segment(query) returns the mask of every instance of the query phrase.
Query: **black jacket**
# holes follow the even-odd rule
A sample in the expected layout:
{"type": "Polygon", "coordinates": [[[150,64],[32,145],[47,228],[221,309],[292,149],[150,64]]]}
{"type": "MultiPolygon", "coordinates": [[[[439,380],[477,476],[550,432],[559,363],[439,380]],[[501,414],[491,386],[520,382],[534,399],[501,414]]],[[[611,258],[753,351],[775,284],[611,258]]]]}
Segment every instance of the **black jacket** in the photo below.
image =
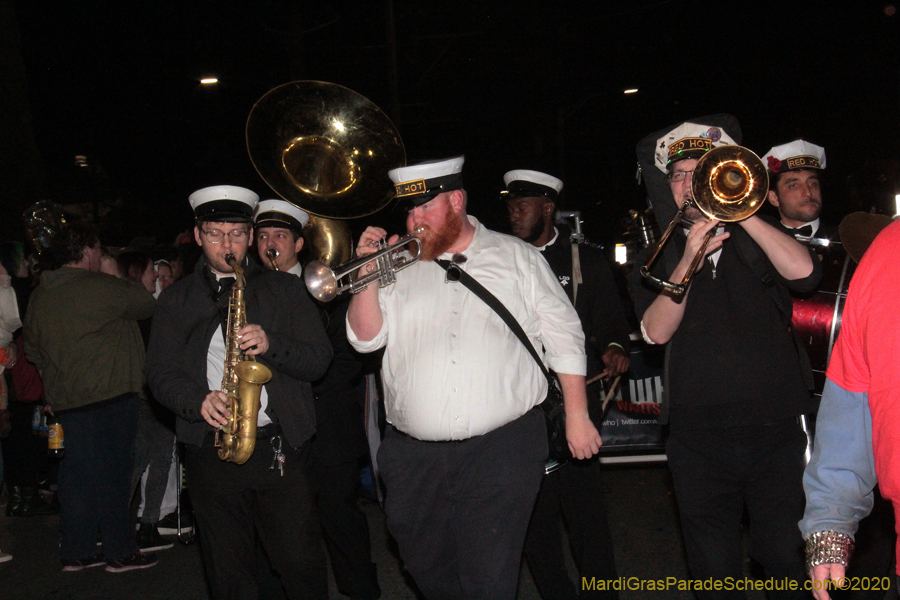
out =
{"type": "Polygon", "coordinates": [[[350,347],[346,331],[346,316],[350,299],[343,296],[332,301],[319,311],[326,316],[326,330],[334,350],[334,358],[325,376],[313,384],[317,422],[316,436],[312,447],[318,464],[324,466],[334,466],[356,460],[367,453],[368,449],[363,422],[362,407],[363,389],[361,385],[363,378],[361,374],[363,365],[360,356],[350,347]]]}
{"type": "MultiPolygon", "coordinates": [[[[266,270],[245,260],[246,291],[245,300],[248,323],[260,325],[269,337],[269,347],[266,353],[255,358],[273,370],[273,379],[265,385],[269,399],[266,414],[280,425],[289,444],[295,448],[314,436],[316,420],[310,383],[324,374],[332,358],[332,349],[321,320],[301,281],[291,274],[266,270]]],[[[145,371],[151,389],[157,400],[177,414],[177,439],[201,447],[207,433],[213,431],[200,414],[200,407],[210,389],[207,383],[207,354],[210,341],[227,315],[228,293],[218,294],[213,278],[202,257],[194,273],[175,283],[160,295],[154,315],[145,371]]]]}
{"type": "MultiPolygon", "coordinates": [[[[584,333],[588,366],[587,375],[589,379],[604,369],[601,357],[611,344],[616,343],[627,353],[629,348],[629,327],[611,268],[605,256],[596,248],[587,244],[579,244],[579,253],[583,283],[579,286],[575,307],[581,321],[584,333]]],[[[558,279],[571,302],[573,298],[572,244],[569,238],[569,229],[559,227],[558,239],[544,250],[543,255],[558,279]]]]}

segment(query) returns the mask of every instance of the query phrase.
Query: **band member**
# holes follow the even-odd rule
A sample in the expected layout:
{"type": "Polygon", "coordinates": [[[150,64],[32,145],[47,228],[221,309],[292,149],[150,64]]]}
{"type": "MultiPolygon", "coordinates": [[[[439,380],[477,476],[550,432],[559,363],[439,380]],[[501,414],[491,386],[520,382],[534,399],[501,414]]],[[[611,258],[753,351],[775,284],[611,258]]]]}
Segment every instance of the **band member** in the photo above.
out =
{"type": "MultiPolygon", "coordinates": [[[[463,157],[394,169],[389,174],[407,211],[407,230],[421,230],[422,252],[420,260],[397,275],[398,282],[381,290],[374,284],[352,298],[348,314],[348,338],[361,353],[385,348],[382,364],[388,431],[377,456],[387,491],[385,507],[389,529],[398,542],[401,556],[424,595],[431,600],[484,598],[509,599],[515,598],[523,541],[547,454],[545,416],[533,409],[547,395],[547,381],[530,353],[497,314],[459,281],[463,270],[494,294],[516,318],[536,348],[545,348],[545,360],[559,375],[565,396],[569,447],[577,458],[587,458],[599,451],[600,437],[588,416],[584,378],[585,369],[584,342],[578,317],[545,260],[532,247],[512,237],[492,232],[466,213],[467,196],[462,179],[463,157]],[[448,260],[446,272],[434,259],[448,260]]],[[[370,226],[362,235],[356,250],[360,256],[371,254],[386,231],[370,226]]]]}
{"type": "MultiPolygon", "coordinates": [[[[358,600],[374,600],[380,596],[375,564],[371,560],[371,550],[368,523],[358,504],[359,473],[358,460],[369,452],[363,427],[360,395],[361,361],[349,345],[346,332],[347,297],[323,305],[320,309],[335,354],[325,376],[313,383],[316,419],[316,434],[312,441],[313,470],[316,498],[316,508],[328,550],[337,587],[342,594],[358,600]]],[[[254,217],[258,255],[266,267],[273,268],[271,250],[277,251],[275,262],[278,269],[302,277],[302,269],[297,256],[305,243],[301,232],[310,219],[306,212],[283,200],[264,200],[257,206],[254,217]]]]}
{"type": "Polygon", "coordinates": [[[291,273],[299,277],[302,277],[302,267],[299,262],[298,256],[304,245],[302,230],[309,221],[309,214],[284,200],[263,200],[256,207],[254,217],[257,247],[260,260],[267,268],[291,273]]]}
{"type": "MultiPolygon", "coordinates": [[[[554,226],[554,213],[563,182],[557,178],[537,171],[515,170],[504,175],[505,190],[502,194],[508,209],[510,224],[514,235],[538,248],[547,260],[577,312],[585,335],[588,379],[606,370],[609,378],[627,373],[630,362],[626,349],[629,342],[629,329],[609,264],[601,252],[589,245],[571,242],[569,229],[554,226]]],[[[564,516],[576,563],[582,576],[613,581],[617,577],[612,542],[601,480],[599,456],[588,460],[570,461],[561,468],[544,476],[525,541],[525,553],[533,579],[543,599],[589,597],[594,593],[613,598],[617,597],[617,591],[583,591],[578,595],[566,568],[559,525],[559,513],[564,516]]],[[[599,428],[602,418],[598,389],[588,387],[592,422],[599,428]]]]}
{"type": "Polygon", "coordinates": [[[252,191],[233,186],[216,186],[195,191],[189,198],[196,217],[194,237],[203,254],[192,274],[173,284],[159,296],[148,351],[146,373],[155,398],[177,414],[177,438],[186,444],[185,462],[205,570],[214,598],[257,598],[257,543],[264,549],[290,598],[327,598],[327,573],[309,478],[310,442],[316,428],[311,383],[325,373],[333,353],[320,319],[301,282],[289,274],[266,271],[248,260],[247,252],[252,234],[251,220],[258,198],[252,191]],[[247,415],[239,425],[243,428],[256,427],[256,447],[243,465],[220,460],[215,443],[219,427],[228,423],[230,412],[223,379],[226,353],[233,354],[236,347],[271,370],[273,378],[260,389],[260,410],[254,424],[247,415]],[[236,274],[226,255],[233,255],[245,276],[244,307],[247,324],[238,331],[236,340],[225,325],[238,303],[232,288],[236,274]]]}
{"type": "Polygon", "coordinates": [[[768,201],[778,209],[781,225],[793,235],[806,238],[823,237],[819,218],[822,207],[822,195],[819,174],[827,166],[824,148],[800,139],[789,143],[771,148],[762,158],[769,172],[769,184],[768,201]]]}
{"type": "MultiPolygon", "coordinates": [[[[893,223],[880,234],[865,253],[853,278],[843,315],[843,324],[828,367],[827,380],[818,415],[815,450],[803,479],[807,502],[800,528],[806,540],[807,567],[814,584],[814,597],[823,600],[835,595],[827,586],[836,584],[844,577],[860,521],[873,510],[876,482],[883,496],[892,502],[895,515],[900,507],[898,454],[895,449],[898,443],[896,350],[900,344],[900,321],[896,307],[897,290],[896,257],[900,247],[900,225],[893,223]]],[[[881,215],[867,215],[864,225],[873,232],[884,227],[889,218],[881,215]]]]}
{"type": "MultiPolygon", "coordinates": [[[[637,313],[645,340],[651,344],[669,343],[666,365],[668,428],[667,459],[672,472],[691,576],[697,579],[743,578],[741,523],[745,506],[750,516],[750,554],[764,567],[767,577],[804,579],[801,541],[792,520],[803,512],[804,501],[801,483],[806,438],[796,418],[815,409],[788,326],[791,316],[788,289],[806,291],[816,288],[822,269],[808,249],[755,215],[724,227],[692,206],[684,214],[693,224],[674,233],[675,243],[651,269],[657,277],[680,283],[707,233],[716,230],[687,292],[681,297],[650,287],[637,270],[633,285],[637,313]]],[[[714,146],[732,144],[731,136],[717,127],[686,122],[656,141],[656,166],[667,175],[673,202],[679,207],[692,196],[692,175],[700,157],[714,146]]],[[[729,597],[729,592],[703,591],[698,597],[729,597]]],[[[638,263],[645,264],[652,248],[639,255],[638,263]]]]}

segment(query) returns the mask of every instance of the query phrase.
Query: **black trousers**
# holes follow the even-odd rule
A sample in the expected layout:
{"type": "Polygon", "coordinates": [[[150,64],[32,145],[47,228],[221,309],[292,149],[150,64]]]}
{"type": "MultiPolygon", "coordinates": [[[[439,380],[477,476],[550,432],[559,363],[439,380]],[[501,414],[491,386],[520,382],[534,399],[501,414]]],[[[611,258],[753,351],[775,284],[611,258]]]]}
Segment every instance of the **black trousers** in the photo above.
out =
{"type": "Polygon", "coordinates": [[[308,442],[295,451],[284,444],[286,459],[283,477],[277,470],[269,471],[274,455],[267,438],[258,438],[254,453],[246,463],[239,465],[219,460],[211,433],[204,447],[187,446],[185,456],[190,495],[198,530],[204,567],[214,600],[235,599],[258,600],[257,544],[261,544],[291,600],[309,599],[322,600],[327,599],[327,572],[319,527],[313,505],[313,495],[310,485],[310,455],[308,442]]]}
{"type": "MultiPolygon", "coordinates": [[[[798,580],[800,591],[770,591],[771,599],[808,598],[810,593],[801,588],[806,577],[802,551],[803,541],[797,524],[804,514],[805,498],[802,487],[803,460],[806,438],[795,419],[789,419],[764,425],[714,430],[684,430],[672,428],[668,437],[667,456],[673,479],[691,576],[695,579],[743,580],[742,519],[745,507],[749,515],[750,554],[765,569],[765,576],[779,580],[786,577],[798,580]]],[[[744,591],[697,591],[698,598],[746,598],[744,591]]]]}
{"type": "Polygon", "coordinates": [[[513,600],[516,595],[523,542],[530,515],[539,487],[547,452],[546,428],[542,412],[531,410],[520,418],[488,434],[457,442],[425,442],[413,439],[390,428],[379,450],[378,461],[386,487],[385,509],[388,528],[398,543],[401,557],[423,594],[430,600],[513,600]]]}
{"type": "Polygon", "coordinates": [[[569,576],[565,561],[559,522],[560,512],[564,517],[573,554],[580,576],[613,581],[617,575],[605,500],[601,484],[601,469],[598,456],[590,460],[570,461],[557,470],[544,476],[528,529],[525,544],[525,555],[536,586],[543,600],[572,600],[576,598],[619,598],[616,590],[600,591],[582,590],[579,595],[569,576]]]}
{"type": "Polygon", "coordinates": [[[85,559],[95,554],[98,531],[103,545],[103,560],[112,561],[131,556],[138,550],[130,517],[131,477],[134,461],[134,442],[137,425],[139,397],[135,394],[124,394],[115,398],[79,408],[57,412],[65,434],[65,457],[59,462],[58,491],[60,502],[60,558],[64,561],[85,559]]]}
{"type": "Polygon", "coordinates": [[[338,590],[345,596],[362,600],[374,600],[381,594],[377,579],[375,564],[371,560],[371,551],[368,521],[358,505],[359,471],[357,460],[331,466],[315,465],[314,470],[316,482],[316,505],[338,590]]]}

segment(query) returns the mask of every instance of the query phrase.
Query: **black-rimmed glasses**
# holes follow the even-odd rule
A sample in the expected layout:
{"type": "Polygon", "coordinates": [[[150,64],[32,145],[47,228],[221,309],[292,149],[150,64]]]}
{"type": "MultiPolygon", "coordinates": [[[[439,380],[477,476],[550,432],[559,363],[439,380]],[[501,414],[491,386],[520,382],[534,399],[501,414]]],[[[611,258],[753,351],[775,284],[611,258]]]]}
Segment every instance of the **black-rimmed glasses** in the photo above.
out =
{"type": "MultiPolygon", "coordinates": [[[[209,242],[213,244],[217,244],[222,242],[226,234],[219,230],[207,230],[200,228],[199,230],[204,234],[209,242]]],[[[242,230],[231,230],[227,234],[232,243],[245,243],[249,238],[249,230],[242,230]]]]}
{"type": "Polygon", "coordinates": [[[673,183],[678,183],[684,181],[688,176],[692,176],[694,171],[692,170],[690,171],[678,171],[673,173],[668,176],[669,181],[673,183]]]}

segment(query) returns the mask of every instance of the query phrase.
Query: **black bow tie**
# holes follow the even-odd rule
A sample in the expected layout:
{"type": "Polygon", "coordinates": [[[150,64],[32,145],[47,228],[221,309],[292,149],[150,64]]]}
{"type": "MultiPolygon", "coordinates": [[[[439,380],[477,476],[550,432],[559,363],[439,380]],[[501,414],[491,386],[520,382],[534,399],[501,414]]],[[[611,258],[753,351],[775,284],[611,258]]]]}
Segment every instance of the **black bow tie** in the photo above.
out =
{"type": "Polygon", "coordinates": [[[811,225],[806,225],[801,227],[793,229],[791,233],[795,236],[811,237],[813,233],[813,229],[811,225]]]}
{"type": "Polygon", "coordinates": [[[235,282],[235,277],[223,277],[218,280],[219,288],[219,294],[225,293],[235,282]]]}

